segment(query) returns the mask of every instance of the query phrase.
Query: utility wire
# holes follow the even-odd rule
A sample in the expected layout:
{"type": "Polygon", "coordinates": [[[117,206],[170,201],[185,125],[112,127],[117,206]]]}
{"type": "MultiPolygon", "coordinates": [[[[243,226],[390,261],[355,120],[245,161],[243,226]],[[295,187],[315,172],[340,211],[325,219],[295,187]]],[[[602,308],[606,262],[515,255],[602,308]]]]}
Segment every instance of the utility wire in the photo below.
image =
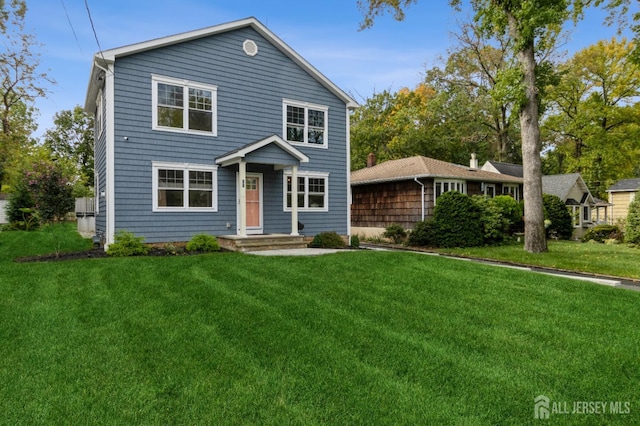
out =
{"type": "Polygon", "coordinates": [[[104,57],[103,53],[97,34],[90,10],[87,0],[83,0],[87,11],[88,16],[94,35],[99,51],[99,53],[102,58],[105,63],[107,61],[104,57]]]}
{"type": "Polygon", "coordinates": [[[63,7],[66,16],[71,29],[78,46],[82,56],[84,56],[79,40],[72,23],[65,4],[64,0],[60,0],[63,7]]]}

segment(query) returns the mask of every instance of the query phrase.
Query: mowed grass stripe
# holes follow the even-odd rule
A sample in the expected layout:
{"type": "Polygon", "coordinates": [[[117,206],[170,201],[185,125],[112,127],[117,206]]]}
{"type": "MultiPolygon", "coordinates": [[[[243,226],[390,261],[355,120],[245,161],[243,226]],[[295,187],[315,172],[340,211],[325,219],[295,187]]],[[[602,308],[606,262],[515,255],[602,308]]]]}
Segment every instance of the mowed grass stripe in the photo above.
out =
{"type": "MultiPolygon", "coordinates": [[[[532,418],[533,397],[543,393],[554,400],[603,400],[640,402],[638,357],[638,294],[627,291],[523,272],[407,253],[359,252],[305,258],[287,257],[268,258],[229,253],[188,257],[109,259],[28,264],[2,263],[0,286],[0,382],[0,408],[7,423],[59,422],[131,423],[308,424],[528,423],[532,418]]],[[[628,416],[607,416],[591,420],[634,423],[634,411],[628,416]]],[[[573,417],[567,422],[584,422],[584,418],[573,417]]]]}

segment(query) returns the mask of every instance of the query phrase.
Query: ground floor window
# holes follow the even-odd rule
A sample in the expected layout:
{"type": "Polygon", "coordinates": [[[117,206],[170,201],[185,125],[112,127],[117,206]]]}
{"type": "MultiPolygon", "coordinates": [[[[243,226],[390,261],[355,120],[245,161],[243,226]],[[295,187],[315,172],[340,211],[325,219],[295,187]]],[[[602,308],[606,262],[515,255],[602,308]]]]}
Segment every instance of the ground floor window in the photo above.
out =
{"type": "Polygon", "coordinates": [[[502,194],[505,195],[509,195],[513,197],[516,201],[520,201],[519,190],[519,185],[515,184],[503,184],[502,189],[502,194]]]}
{"type": "Polygon", "coordinates": [[[489,198],[494,198],[496,195],[496,189],[495,184],[485,184],[484,187],[484,195],[489,198]]]}
{"type": "MultiPolygon", "coordinates": [[[[304,172],[298,172],[297,181],[297,201],[299,211],[328,211],[328,174],[324,173],[304,172]]],[[[286,172],[284,176],[284,190],[285,196],[284,211],[290,211],[292,206],[292,177],[290,172],[286,172]]]]}
{"type": "Polygon", "coordinates": [[[434,187],[435,201],[441,195],[446,192],[453,191],[457,191],[462,193],[466,193],[466,182],[462,180],[444,180],[436,179],[434,182],[434,187]]]}
{"type": "Polygon", "coordinates": [[[153,162],[153,211],[215,211],[217,207],[217,166],[186,164],[153,162]]]}

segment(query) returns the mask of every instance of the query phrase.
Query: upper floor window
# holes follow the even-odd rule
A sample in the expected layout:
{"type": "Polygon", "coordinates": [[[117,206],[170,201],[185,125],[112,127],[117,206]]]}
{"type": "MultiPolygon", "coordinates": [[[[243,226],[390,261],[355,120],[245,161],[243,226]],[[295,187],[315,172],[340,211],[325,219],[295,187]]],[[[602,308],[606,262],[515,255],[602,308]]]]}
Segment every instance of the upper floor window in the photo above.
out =
{"type": "Polygon", "coordinates": [[[434,201],[441,195],[446,192],[453,191],[457,191],[462,193],[466,193],[466,183],[464,180],[460,180],[448,179],[449,180],[436,179],[434,182],[434,195],[435,193],[434,201]]]}
{"type": "Polygon", "coordinates": [[[210,85],[152,75],[153,85],[153,130],[163,130],[200,133],[217,136],[217,87],[210,85]]]}
{"type": "Polygon", "coordinates": [[[102,134],[104,126],[103,125],[104,104],[103,93],[101,89],[98,93],[96,101],[95,127],[95,136],[99,138],[102,134]]]}
{"type": "Polygon", "coordinates": [[[327,143],[328,120],[327,119],[328,107],[293,101],[285,100],[283,101],[284,131],[285,138],[288,142],[306,144],[311,146],[326,147],[327,143]]]}

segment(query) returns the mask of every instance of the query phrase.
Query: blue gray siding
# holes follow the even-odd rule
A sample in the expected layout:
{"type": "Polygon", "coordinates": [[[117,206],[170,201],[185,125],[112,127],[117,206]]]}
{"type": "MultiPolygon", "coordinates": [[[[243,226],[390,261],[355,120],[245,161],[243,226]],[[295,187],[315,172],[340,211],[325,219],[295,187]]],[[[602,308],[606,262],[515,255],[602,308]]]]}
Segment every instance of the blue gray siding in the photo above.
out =
{"type": "MultiPolygon", "coordinates": [[[[106,97],[103,97],[103,102],[96,107],[102,108],[102,121],[101,125],[102,133],[95,132],[94,153],[94,169],[97,176],[94,189],[95,195],[98,205],[98,212],[95,218],[96,234],[104,236],[106,232],[106,198],[100,194],[106,193],[107,188],[106,183],[107,174],[106,171],[106,97]]],[[[101,116],[95,113],[95,129],[99,129],[97,119],[101,116]]]]}
{"type": "MultiPolygon", "coordinates": [[[[310,162],[301,164],[300,171],[329,172],[329,212],[299,212],[299,220],[305,224],[304,234],[313,235],[322,231],[334,231],[346,235],[348,206],[347,191],[346,105],[250,27],[116,59],[115,71],[115,230],[126,230],[145,237],[147,242],[183,241],[200,232],[221,235],[236,232],[236,198],[235,187],[237,166],[218,168],[218,212],[152,212],[152,161],[158,161],[214,165],[217,157],[247,144],[274,134],[283,136],[282,98],[328,106],[328,148],[295,147],[310,158],[310,162]],[[214,137],[152,130],[152,74],[183,79],[217,86],[217,112],[218,136],[214,137]],[[242,43],[247,39],[253,39],[260,46],[258,55],[250,58],[242,51],[242,43]]],[[[290,232],[291,214],[283,211],[283,172],[272,167],[250,164],[246,170],[263,172],[264,176],[264,233],[290,232]]],[[[251,154],[250,158],[269,164],[278,163],[284,153],[276,147],[268,146],[251,154]]]]}

